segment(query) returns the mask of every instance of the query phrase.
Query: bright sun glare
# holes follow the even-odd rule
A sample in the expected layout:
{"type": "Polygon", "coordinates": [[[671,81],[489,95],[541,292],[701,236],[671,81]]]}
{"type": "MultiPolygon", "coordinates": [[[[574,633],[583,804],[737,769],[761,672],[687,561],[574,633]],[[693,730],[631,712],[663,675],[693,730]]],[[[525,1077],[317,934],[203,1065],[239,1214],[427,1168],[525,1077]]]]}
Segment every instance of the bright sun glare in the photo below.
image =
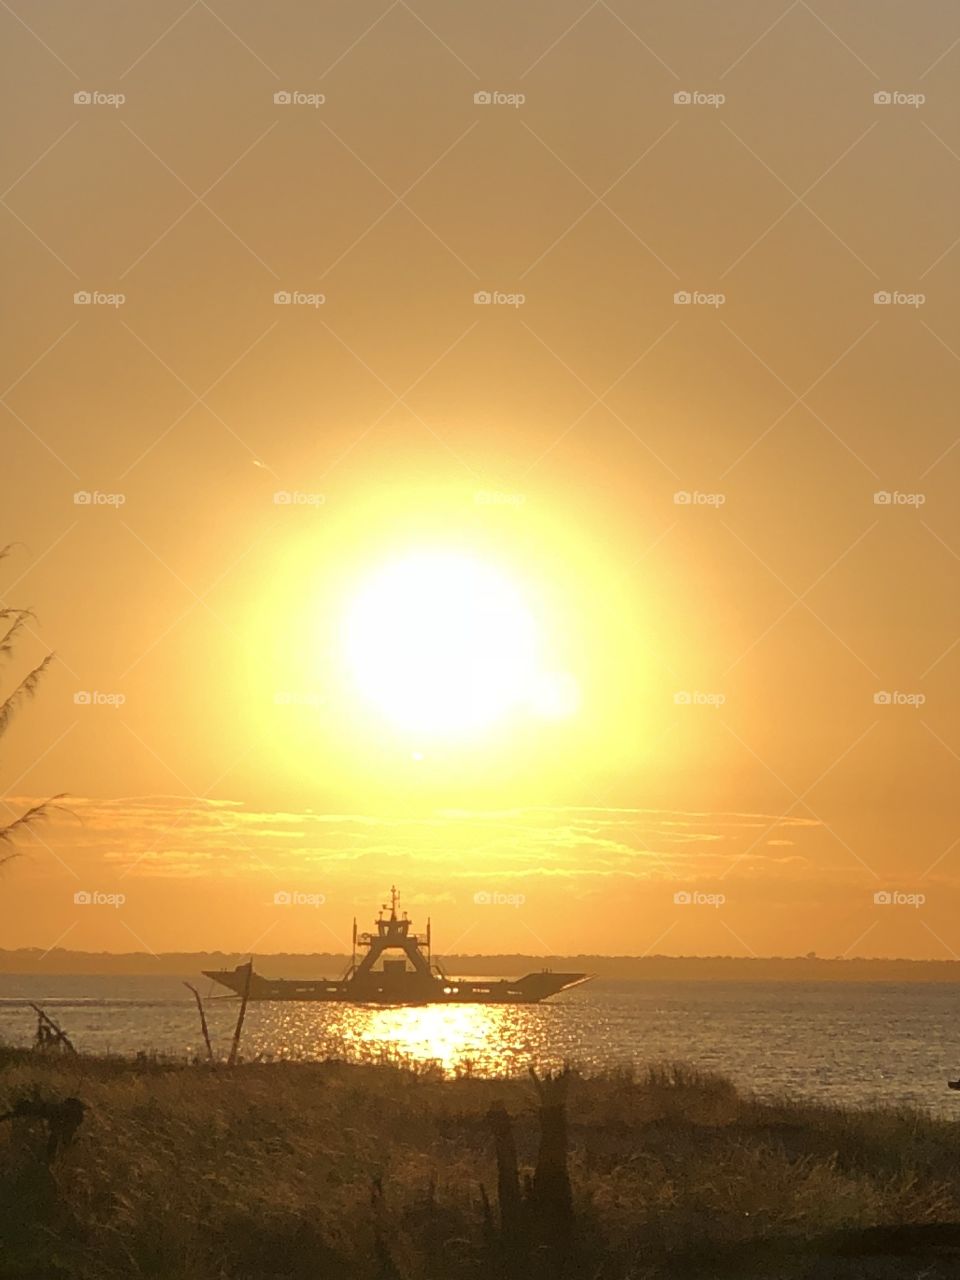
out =
{"type": "Polygon", "coordinates": [[[343,633],[347,660],[362,695],[399,728],[429,735],[470,736],[522,706],[546,716],[567,715],[574,709],[570,682],[540,671],[537,625],[518,588],[493,567],[460,552],[419,551],[387,563],[372,574],[349,606],[343,633]]]}

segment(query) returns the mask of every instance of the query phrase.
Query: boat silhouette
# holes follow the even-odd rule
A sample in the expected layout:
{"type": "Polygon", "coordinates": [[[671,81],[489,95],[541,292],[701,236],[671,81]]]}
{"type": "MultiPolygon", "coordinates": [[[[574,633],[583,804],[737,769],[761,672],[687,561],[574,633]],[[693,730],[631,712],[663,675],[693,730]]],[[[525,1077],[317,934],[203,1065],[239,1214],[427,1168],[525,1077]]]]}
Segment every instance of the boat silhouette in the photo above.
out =
{"type": "Polygon", "coordinates": [[[431,955],[430,921],[425,935],[415,935],[406,912],[398,916],[399,894],[393,887],[389,912],[384,904],[375,923],[377,931],[358,934],[355,919],[353,926],[353,958],[342,979],[271,979],[253,971],[253,959],[230,970],[205,970],[203,974],[247,1000],[319,1001],[384,1004],[487,1003],[533,1004],[588,980],[590,975],[582,973],[534,972],[517,979],[462,979],[448,976],[431,955]]]}

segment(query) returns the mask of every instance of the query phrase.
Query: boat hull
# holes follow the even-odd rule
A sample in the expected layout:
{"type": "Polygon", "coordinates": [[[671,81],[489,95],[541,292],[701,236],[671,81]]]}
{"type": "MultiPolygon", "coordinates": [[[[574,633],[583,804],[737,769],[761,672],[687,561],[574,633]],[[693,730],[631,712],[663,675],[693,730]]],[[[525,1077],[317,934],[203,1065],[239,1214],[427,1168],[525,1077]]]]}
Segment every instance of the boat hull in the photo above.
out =
{"type": "MultiPolygon", "coordinates": [[[[587,974],[542,972],[530,974],[516,980],[467,980],[434,978],[424,979],[414,975],[403,975],[398,979],[378,973],[366,979],[323,980],[269,979],[255,973],[249,975],[248,999],[252,1001],[296,1001],[386,1005],[409,1004],[534,1004],[588,980],[587,974]]],[[[233,970],[203,971],[205,975],[240,997],[245,993],[248,981],[248,967],[242,964],[233,970]]]]}

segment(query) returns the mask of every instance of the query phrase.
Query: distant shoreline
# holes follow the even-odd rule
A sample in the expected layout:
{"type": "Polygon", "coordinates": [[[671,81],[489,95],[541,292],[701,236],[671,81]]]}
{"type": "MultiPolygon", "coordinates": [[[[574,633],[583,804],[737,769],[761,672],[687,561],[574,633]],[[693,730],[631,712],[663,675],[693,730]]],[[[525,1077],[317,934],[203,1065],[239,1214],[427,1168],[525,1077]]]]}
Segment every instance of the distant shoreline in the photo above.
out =
{"type": "MultiPolygon", "coordinates": [[[[517,976],[546,968],[585,971],[598,978],[647,981],[840,982],[960,982],[960,961],[885,958],[747,957],[600,956],[596,955],[538,956],[516,955],[458,955],[438,957],[446,970],[457,976],[517,976]]],[[[240,953],[103,953],[27,948],[0,951],[0,975],[137,976],[187,976],[203,969],[231,968],[248,956],[240,953]]],[[[350,957],[331,953],[295,954],[267,953],[255,957],[256,968],[269,976],[300,978],[338,975],[345,967],[350,957]]]]}

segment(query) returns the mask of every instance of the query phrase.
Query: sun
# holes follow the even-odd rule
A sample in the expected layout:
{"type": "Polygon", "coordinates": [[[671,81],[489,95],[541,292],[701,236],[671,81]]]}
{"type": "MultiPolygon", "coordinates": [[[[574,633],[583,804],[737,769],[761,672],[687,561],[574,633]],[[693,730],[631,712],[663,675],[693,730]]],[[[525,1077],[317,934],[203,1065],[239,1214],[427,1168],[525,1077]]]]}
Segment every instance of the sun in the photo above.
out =
{"type": "Polygon", "coordinates": [[[355,685],[364,699],[398,728],[424,735],[454,737],[475,735],[520,707],[549,716],[563,701],[550,695],[550,680],[540,670],[540,648],[537,624],[518,586],[494,566],[460,551],[416,550],[387,562],[371,573],[349,604],[342,629],[345,657],[355,685]]]}

